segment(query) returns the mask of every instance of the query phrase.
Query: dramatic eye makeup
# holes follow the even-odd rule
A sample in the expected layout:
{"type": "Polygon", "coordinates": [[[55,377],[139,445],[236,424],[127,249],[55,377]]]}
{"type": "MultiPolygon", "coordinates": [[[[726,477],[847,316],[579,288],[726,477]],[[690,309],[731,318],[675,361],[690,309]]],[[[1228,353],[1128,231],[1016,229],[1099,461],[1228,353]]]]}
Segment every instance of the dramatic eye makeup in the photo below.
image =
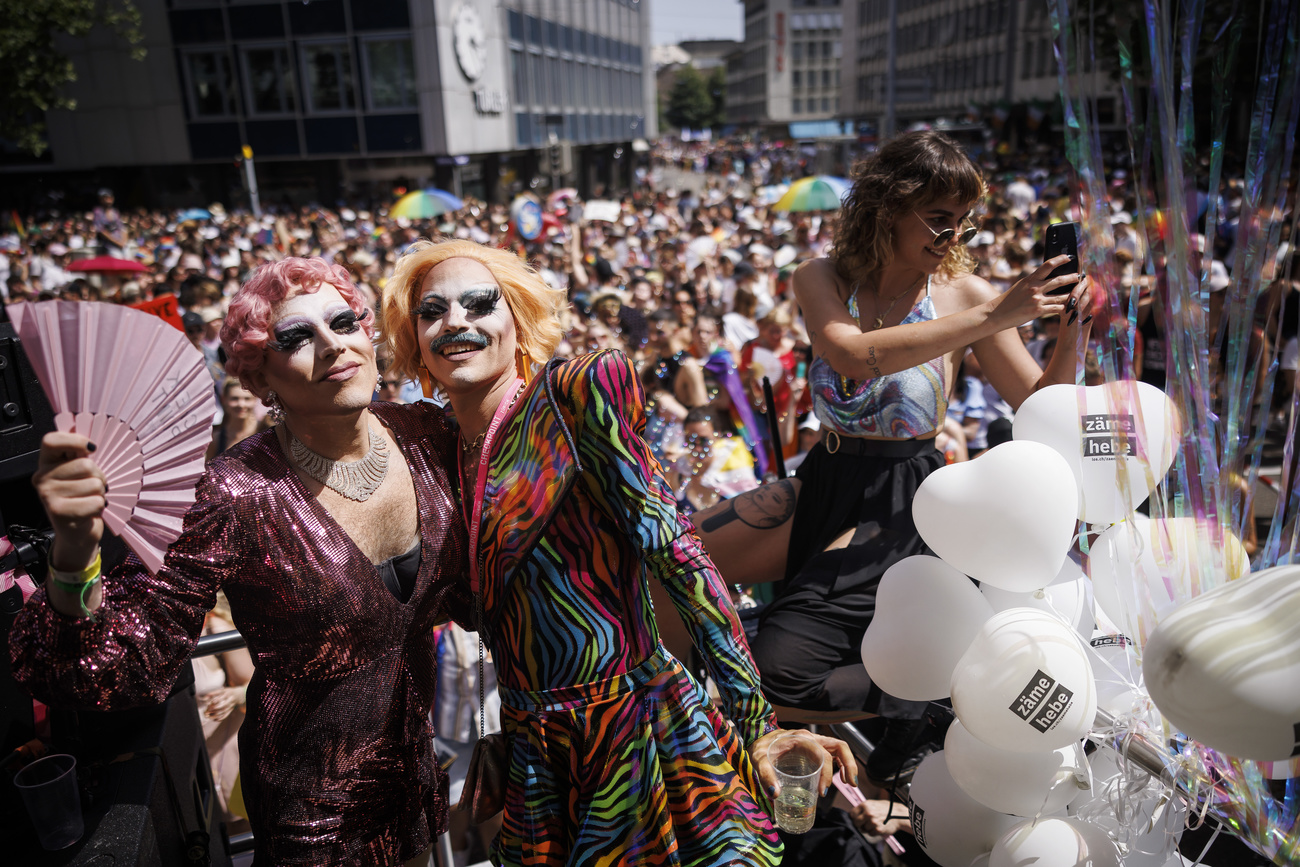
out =
{"type": "MultiPolygon", "coordinates": [[[[316,334],[316,323],[306,316],[290,316],[273,325],[273,335],[266,344],[274,351],[292,353],[314,338],[316,334]]],[[[326,311],[325,318],[328,322],[328,327],[336,334],[354,334],[369,315],[368,310],[359,316],[349,307],[345,305],[326,311]]]]}
{"type": "MultiPolygon", "coordinates": [[[[469,316],[485,316],[494,312],[501,297],[500,287],[490,285],[474,287],[465,290],[460,294],[459,302],[469,316]]],[[[430,293],[424,297],[414,310],[414,315],[423,320],[430,321],[442,316],[449,308],[448,301],[441,295],[430,293]]]]}

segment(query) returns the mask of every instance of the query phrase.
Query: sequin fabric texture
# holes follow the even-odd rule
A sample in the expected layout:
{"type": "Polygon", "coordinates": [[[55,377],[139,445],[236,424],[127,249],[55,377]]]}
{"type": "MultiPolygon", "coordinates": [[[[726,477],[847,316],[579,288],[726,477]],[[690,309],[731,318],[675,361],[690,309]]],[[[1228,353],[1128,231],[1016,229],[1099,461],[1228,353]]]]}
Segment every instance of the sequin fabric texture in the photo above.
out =
{"type": "Polygon", "coordinates": [[[158,576],[151,576],[133,555],[106,577],[98,622],[66,618],[47,604],[43,590],[36,592],[14,624],[9,644],[15,676],[32,694],[52,705],[108,711],[162,700],[188,658],[218,589],[224,589],[257,668],[248,692],[248,714],[239,734],[243,795],[251,816],[258,865],[390,865],[420,853],[447,824],[447,783],[432,756],[429,717],[436,679],[436,650],[431,629],[450,615],[470,623],[465,529],[445,467],[454,466],[455,439],[437,407],[375,404],[370,409],[393,433],[410,468],[418,503],[422,554],[414,593],[404,605],[388,591],[374,566],[295,475],[272,432],[259,433],[217,458],[199,484],[196,501],[158,576]]]}
{"type": "Polygon", "coordinates": [[[510,773],[503,827],[493,858],[504,865],[776,865],[782,851],[745,746],[776,726],[724,583],[676,505],[646,442],[643,397],[631,364],[621,352],[602,352],[550,366],[532,382],[516,408],[488,443],[490,462],[481,514],[477,562],[484,595],[485,629],[497,668],[504,728],[510,740],[510,773]],[[652,574],[663,583],[686,622],[722,697],[727,715],[659,643],[646,581],[652,574]]]}
{"type": "MultiPolygon", "coordinates": [[[[811,363],[808,376],[815,415],[825,428],[847,435],[902,439],[921,437],[942,428],[947,406],[944,361],[941,357],[909,369],[858,382],[841,376],[821,357],[815,357],[811,363]]],[[[927,282],[926,292],[900,324],[929,321],[937,317],[927,282]]],[[[849,297],[848,310],[855,320],[859,318],[856,291],[849,297]]]]}

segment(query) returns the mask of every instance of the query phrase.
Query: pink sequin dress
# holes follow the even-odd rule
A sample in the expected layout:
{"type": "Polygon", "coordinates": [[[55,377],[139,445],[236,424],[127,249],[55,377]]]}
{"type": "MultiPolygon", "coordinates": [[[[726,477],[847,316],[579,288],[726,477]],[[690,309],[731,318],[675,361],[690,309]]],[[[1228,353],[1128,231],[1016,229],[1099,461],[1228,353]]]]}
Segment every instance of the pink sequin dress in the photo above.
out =
{"type": "Polygon", "coordinates": [[[415,589],[406,604],[386,589],[375,567],[295,475],[272,431],[255,435],[216,458],[198,485],[197,499],[158,576],[151,576],[133,555],[104,578],[104,601],[96,622],[66,617],[49,606],[41,588],[16,619],[9,641],[14,675],[33,695],[52,705],[93,710],[113,710],[163,700],[194,647],[217,590],[224,589],[257,669],[248,690],[247,717],[239,733],[243,793],[255,836],[258,865],[373,865],[398,863],[423,851],[447,823],[447,784],[431,753],[430,711],[436,679],[436,649],[431,628],[452,615],[470,624],[465,528],[446,467],[454,465],[455,438],[436,406],[375,404],[370,409],[393,433],[412,473],[419,510],[421,557],[415,589]]]}

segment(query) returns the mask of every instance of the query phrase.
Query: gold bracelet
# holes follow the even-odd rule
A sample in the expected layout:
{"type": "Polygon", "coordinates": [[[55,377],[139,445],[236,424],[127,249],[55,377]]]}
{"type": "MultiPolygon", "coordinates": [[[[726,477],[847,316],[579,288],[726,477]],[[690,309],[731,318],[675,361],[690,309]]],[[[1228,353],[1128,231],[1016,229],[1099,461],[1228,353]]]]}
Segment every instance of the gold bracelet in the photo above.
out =
{"type": "Polygon", "coordinates": [[[98,549],[94,560],[85,568],[76,572],[66,572],[50,566],[48,570],[51,578],[59,585],[72,585],[70,592],[79,592],[82,586],[95,580],[100,576],[102,564],[101,553],[98,549]]]}

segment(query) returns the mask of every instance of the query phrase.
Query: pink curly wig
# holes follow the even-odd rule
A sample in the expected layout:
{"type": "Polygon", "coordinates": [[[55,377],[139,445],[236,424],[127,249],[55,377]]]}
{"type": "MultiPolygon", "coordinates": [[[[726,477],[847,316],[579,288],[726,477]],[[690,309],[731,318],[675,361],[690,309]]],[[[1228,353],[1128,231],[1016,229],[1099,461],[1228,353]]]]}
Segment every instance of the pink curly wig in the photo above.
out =
{"type": "Polygon", "coordinates": [[[227,356],[225,368],[227,374],[236,378],[257,370],[264,364],[265,349],[270,336],[271,317],[275,307],[299,286],[308,292],[315,292],[323,283],[333,285],[359,318],[368,336],[374,337],[373,320],[363,298],[344,268],[320,258],[291,258],[260,266],[231,300],[226,318],[219,337],[227,356]]]}

